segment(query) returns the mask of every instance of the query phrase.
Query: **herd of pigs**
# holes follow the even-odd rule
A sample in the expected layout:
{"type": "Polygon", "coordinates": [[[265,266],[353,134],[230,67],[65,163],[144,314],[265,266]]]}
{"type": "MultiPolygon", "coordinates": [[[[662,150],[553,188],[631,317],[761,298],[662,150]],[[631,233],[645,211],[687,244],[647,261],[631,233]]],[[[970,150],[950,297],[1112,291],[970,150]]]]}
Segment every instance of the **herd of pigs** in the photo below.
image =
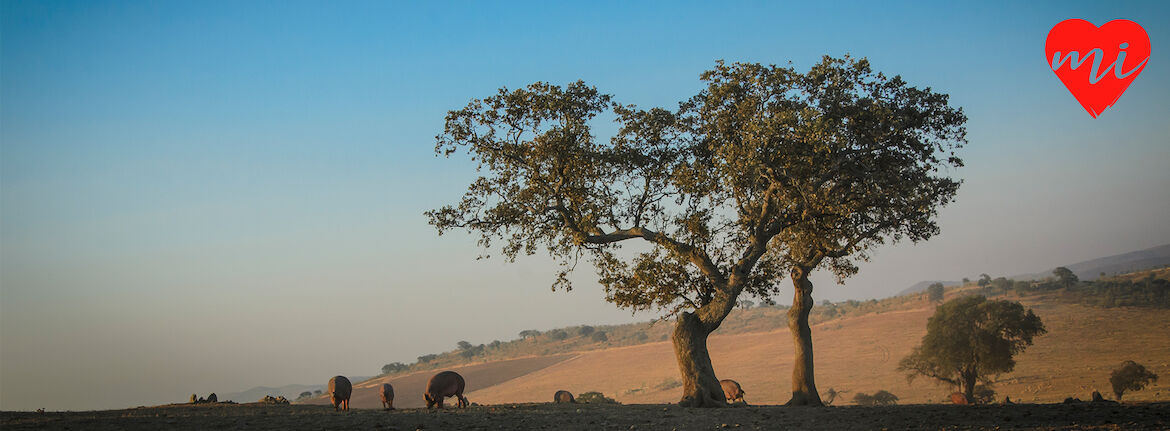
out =
{"type": "MultiPolygon", "coordinates": [[[[459,374],[453,371],[443,371],[431,377],[427,384],[424,396],[428,409],[435,408],[443,409],[444,399],[454,396],[457,400],[457,407],[463,408],[470,404],[463,394],[466,384],[464,378],[459,374]]],[[[353,388],[349,379],[343,376],[335,376],[329,380],[328,389],[332,404],[336,411],[348,411],[353,388]]],[[[720,381],[727,400],[733,402],[744,402],[744,392],[738,382],[728,379],[720,381]]],[[[380,395],[384,410],[393,410],[394,392],[393,387],[388,383],[383,383],[380,389],[380,395]]],[[[553,398],[555,403],[576,403],[571,391],[560,390],[555,393],[553,398]]]]}

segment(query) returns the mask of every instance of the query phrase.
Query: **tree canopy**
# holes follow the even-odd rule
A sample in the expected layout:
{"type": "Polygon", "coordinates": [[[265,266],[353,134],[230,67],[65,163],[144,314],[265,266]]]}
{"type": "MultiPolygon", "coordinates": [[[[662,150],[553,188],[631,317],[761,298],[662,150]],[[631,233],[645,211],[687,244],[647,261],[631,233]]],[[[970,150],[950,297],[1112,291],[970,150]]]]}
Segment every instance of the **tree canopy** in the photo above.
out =
{"type": "Polygon", "coordinates": [[[928,286],[927,291],[929,300],[933,302],[941,302],[944,298],[945,286],[941,283],[936,282],[928,286]]]}
{"type": "Polygon", "coordinates": [[[990,384],[994,376],[1012,371],[1015,365],[1015,356],[1032,344],[1034,337],[1047,332],[1040,318],[1017,302],[1002,300],[989,300],[982,296],[967,296],[951,300],[938,307],[927,323],[927,334],[923,337],[921,345],[900,362],[899,370],[907,372],[910,379],[919,376],[924,376],[961,387],[969,399],[974,399],[975,385],[979,382],[990,384]]]}
{"type": "Polygon", "coordinates": [[[1125,392],[1142,390],[1148,384],[1159,379],[1156,374],[1146,369],[1146,367],[1131,360],[1127,360],[1117,369],[1112,372],[1110,378],[1110,382],[1113,390],[1118,400],[1120,400],[1125,392]]]}

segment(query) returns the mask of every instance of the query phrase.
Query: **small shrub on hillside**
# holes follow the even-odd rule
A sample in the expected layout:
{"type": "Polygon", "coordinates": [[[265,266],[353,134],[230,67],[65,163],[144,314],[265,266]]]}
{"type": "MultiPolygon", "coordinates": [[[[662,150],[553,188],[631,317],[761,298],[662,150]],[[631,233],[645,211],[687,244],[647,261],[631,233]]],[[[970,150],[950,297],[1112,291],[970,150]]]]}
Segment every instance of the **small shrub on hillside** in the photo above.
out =
{"type": "Polygon", "coordinates": [[[591,339],[595,342],[604,342],[608,341],[608,337],[604,331],[600,331],[602,332],[597,332],[592,334],[591,339]]]}
{"type": "Polygon", "coordinates": [[[384,365],[381,370],[383,374],[390,374],[402,371],[409,369],[410,367],[400,362],[395,362],[384,365]]]}
{"type": "Polygon", "coordinates": [[[897,405],[898,397],[891,393],[885,390],[879,390],[876,394],[870,395],[863,393],[856,394],[853,400],[855,404],[862,406],[878,406],[897,405]]]}
{"type": "Polygon", "coordinates": [[[579,403],[592,404],[619,404],[616,400],[607,397],[599,392],[592,391],[580,394],[576,399],[579,403]]]}
{"type": "Polygon", "coordinates": [[[551,333],[551,338],[555,340],[564,340],[568,338],[569,334],[566,332],[562,330],[556,330],[552,332],[551,333]]]}
{"type": "Polygon", "coordinates": [[[586,325],[581,327],[578,330],[578,334],[581,336],[588,336],[594,333],[595,329],[591,326],[586,325]]]}

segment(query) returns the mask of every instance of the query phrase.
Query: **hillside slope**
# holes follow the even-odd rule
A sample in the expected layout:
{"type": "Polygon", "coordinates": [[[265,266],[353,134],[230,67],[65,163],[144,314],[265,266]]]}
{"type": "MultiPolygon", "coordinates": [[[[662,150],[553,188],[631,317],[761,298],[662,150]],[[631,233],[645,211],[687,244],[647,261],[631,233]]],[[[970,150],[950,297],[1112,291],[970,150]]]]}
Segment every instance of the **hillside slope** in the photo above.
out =
{"type": "MultiPolygon", "coordinates": [[[[1019,357],[1015,372],[1002,377],[996,388],[999,400],[1005,395],[1024,402],[1058,402],[1069,396],[1084,398],[1094,389],[1109,394],[1108,373],[1124,360],[1136,360],[1160,375],[1170,376],[1170,315],[1164,310],[1141,308],[1100,308],[1069,304],[1042,303],[1024,299],[1044,321],[1050,333],[1037,338],[1035,344],[1019,357]]],[[[933,307],[925,303],[912,309],[834,320],[814,327],[817,384],[822,394],[830,388],[846,392],[836,404],[847,404],[856,393],[887,389],[900,397],[902,403],[937,403],[954,390],[921,378],[911,383],[896,368],[898,363],[920,340],[933,307]]],[[[669,341],[582,353],[576,357],[507,381],[471,392],[468,397],[477,403],[548,402],[556,390],[565,389],[574,392],[599,391],[624,403],[674,403],[680,396],[677,367],[669,341]]],[[[746,399],[753,404],[779,404],[789,400],[792,359],[791,337],[786,329],[766,332],[711,337],[710,350],[719,377],[739,380],[747,395],[746,399]]],[[[1126,400],[1170,400],[1170,379],[1162,379],[1147,389],[1127,395],[1126,400]]]]}

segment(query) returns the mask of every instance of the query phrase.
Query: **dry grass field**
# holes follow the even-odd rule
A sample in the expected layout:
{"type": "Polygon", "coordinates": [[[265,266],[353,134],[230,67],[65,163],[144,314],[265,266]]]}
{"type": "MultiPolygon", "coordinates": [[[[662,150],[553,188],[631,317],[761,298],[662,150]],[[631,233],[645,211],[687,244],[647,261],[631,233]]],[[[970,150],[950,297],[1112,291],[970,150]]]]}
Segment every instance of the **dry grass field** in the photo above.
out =
{"type": "MultiPolygon", "coordinates": [[[[1015,372],[1002,376],[996,386],[998,400],[1005,395],[1022,402],[1055,403],[1071,396],[1086,399],[1094,388],[1111,398],[1108,380],[1111,370],[1126,360],[1136,360],[1162,376],[1170,375],[1170,312],[1148,308],[1102,308],[1049,302],[1031,296],[1022,301],[1042,317],[1050,333],[1037,338],[1035,344],[1019,357],[1015,372]]],[[[823,393],[831,388],[844,393],[835,404],[849,404],[857,392],[871,393],[884,389],[897,395],[903,403],[940,403],[953,389],[920,378],[910,382],[896,369],[899,360],[910,352],[925,333],[925,324],[934,308],[925,304],[909,309],[834,320],[814,326],[814,343],[818,389],[823,393]]],[[[574,392],[599,391],[624,403],[670,403],[679,399],[678,373],[670,342],[658,342],[643,345],[584,352],[576,357],[496,385],[478,387],[467,395],[475,403],[541,402],[549,400],[557,389],[574,392]]],[[[792,343],[788,330],[711,337],[709,344],[718,377],[739,380],[750,404],[780,404],[788,401],[792,359],[792,343]]],[[[1164,378],[1144,390],[1126,395],[1125,400],[1170,401],[1170,379],[1164,378]]]]}

